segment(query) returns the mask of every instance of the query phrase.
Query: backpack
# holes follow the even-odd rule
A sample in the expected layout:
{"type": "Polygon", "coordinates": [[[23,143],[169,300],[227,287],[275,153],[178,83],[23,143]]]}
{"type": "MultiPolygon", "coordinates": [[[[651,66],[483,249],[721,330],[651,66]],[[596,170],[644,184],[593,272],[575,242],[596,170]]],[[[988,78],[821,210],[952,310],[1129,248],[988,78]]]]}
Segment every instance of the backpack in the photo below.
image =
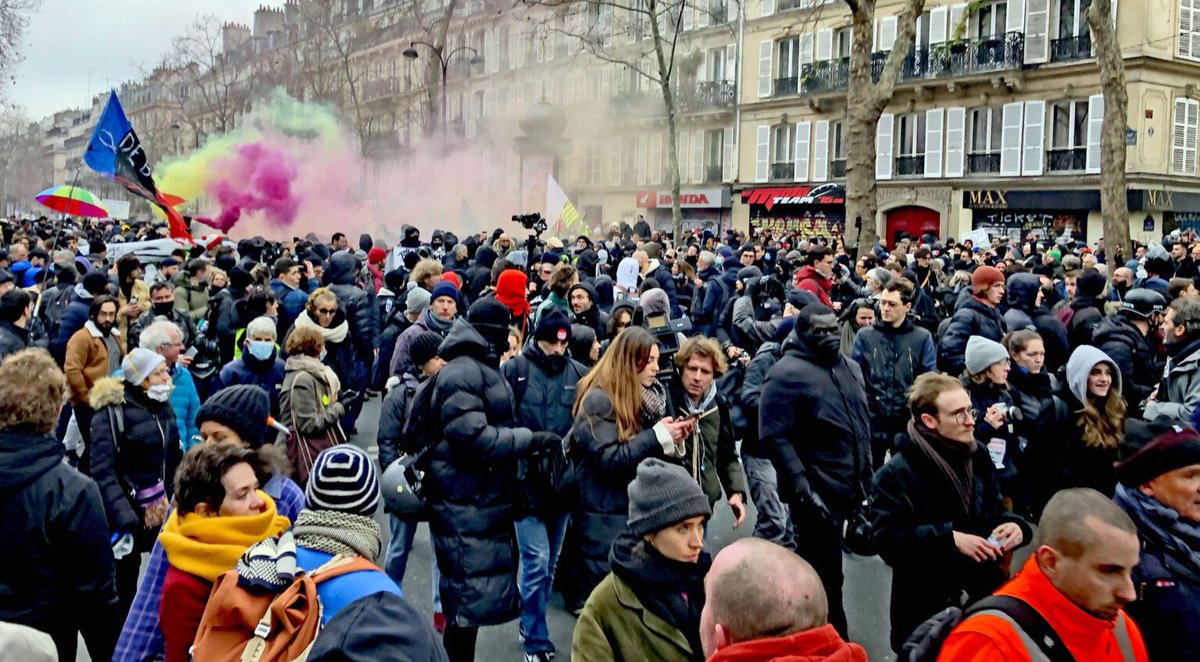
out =
{"type": "Polygon", "coordinates": [[[437,374],[420,383],[408,397],[406,416],[402,430],[400,451],[408,455],[423,455],[442,439],[442,428],[437,423],[437,413],[434,409],[434,395],[436,391],[437,374]]]}
{"type": "Polygon", "coordinates": [[[728,301],[731,297],[732,288],[725,283],[719,275],[705,284],[705,290],[703,296],[699,297],[701,307],[707,298],[709,288],[714,285],[720,289],[720,293],[717,300],[717,304],[713,310],[714,319],[711,321],[715,329],[720,320],[721,316],[728,301]]]}
{"type": "Polygon", "coordinates": [[[52,338],[57,336],[64,314],[71,301],[73,292],[71,288],[56,288],[42,293],[37,310],[37,317],[42,321],[48,336],[52,338]]]}
{"type": "Polygon", "coordinates": [[[1037,610],[1023,600],[1009,595],[991,595],[963,609],[951,606],[934,615],[918,626],[905,642],[897,658],[898,662],[935,662],[946,640],[954,628],[971,616],[982,613],[997,615],[1012,624],[1024,642],[1036,644],[1041,654],[1051,662],[1074,662],[1074,658],[1053,628],[1037,610]]]}
{"type": "MultiPolygon", "coordinates": [[[[517,460],[517,499],[519,508],[531,514],[547,511],[562,512],[572,508],[578,496],[576,470],[570,458],[572,433],[569,429],[561,445],[537,450],[532,455],[517,460]]],[[[518,415],[528,384],[531,362],[525,357],[519,355],[511,359],[516,367],[516,380],[512,385],[514,397],[513,402],[514,413],[518,415]]]]}
{"type": "Polygon", "coordinates": [[[205,662],[267,662],[305,659],[321,628],[322,608],[316,588],[323,581],[348,573],[363,570],[379,570],[376,566],[362,557],[338,555],[311,572],[299,572],[289,587],[277,594],[261,590],[251,590],[241,585],[237,569],[226,571],[217,578],[200,621],[192,651],[192,659],[205,662]]]}

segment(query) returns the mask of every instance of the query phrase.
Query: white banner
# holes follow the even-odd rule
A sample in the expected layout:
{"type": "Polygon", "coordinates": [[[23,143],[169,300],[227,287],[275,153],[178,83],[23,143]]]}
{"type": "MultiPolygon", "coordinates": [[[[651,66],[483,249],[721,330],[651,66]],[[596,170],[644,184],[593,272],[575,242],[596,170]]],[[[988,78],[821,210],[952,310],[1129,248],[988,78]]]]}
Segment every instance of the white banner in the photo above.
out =
{"type": "Polygon", "coordinates": [[[128,220],[130,207],[130,202],[125,200],[103,199],[100,202],[109,213],[109,218],[121,220],[128,220]]]}

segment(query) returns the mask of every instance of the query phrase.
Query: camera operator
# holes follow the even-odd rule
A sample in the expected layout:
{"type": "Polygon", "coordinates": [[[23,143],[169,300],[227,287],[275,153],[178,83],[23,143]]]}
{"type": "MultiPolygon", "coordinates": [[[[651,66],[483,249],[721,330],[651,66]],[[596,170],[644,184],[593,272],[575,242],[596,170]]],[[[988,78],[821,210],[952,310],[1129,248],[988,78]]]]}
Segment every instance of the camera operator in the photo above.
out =
{"type": "Polygon", "coordinates": [[[1003,496],[1020,503],[1025,501],[1016,494],[1017,482],[1016,458],[1020,452],[1018,435],[1014,431],[1014,421],[1021,419],[1021,408],[1015,405],[1008,386],[1010,355],[1002,344],[974,335],[968,341],[965,356],[965,369],[962,382],[981,420],[975,425],[975,436],[979,445],[987,447],[1003,496]]]}
{"type": "Polygon", "coordinates": [[[748,274],[744,278],[742,272],[758,271],[758,267],[746,267],[739,272],[739,281],[743,284],[742,295],[734,301],[731,314],[731,340],[736,347],[740,348],[750,356],[754,355],[762,344],[771,340],[774,333],[775,324],[772,319],[781,315],[785,296],[782,284],[772,276],[755,276],[748,274]]]}

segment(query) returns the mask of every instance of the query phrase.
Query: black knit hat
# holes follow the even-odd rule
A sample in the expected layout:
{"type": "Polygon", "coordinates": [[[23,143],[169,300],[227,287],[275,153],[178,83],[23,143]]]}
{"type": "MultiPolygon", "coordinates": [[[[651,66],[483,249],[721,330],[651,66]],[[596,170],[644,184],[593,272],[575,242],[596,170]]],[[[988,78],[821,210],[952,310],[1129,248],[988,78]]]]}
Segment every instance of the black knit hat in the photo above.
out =
{"type": "Polygon", "coordinates": [[[648,458],[638,465],[635,478],[627,487],[629,505],[628,516],[628,527],[631,533],[639,538],[696,516],[711,517],[712,511],[708,498],[683,467],[667,463],[657,458],[648,458]]]}
{"type": "Polygon", "coordinates": [[[438,354],[438,349],[443,339],[438,333],[427,331],[416,336],[410,347],[410,357],[414,368],[419,368],[438,354]]]}
{"type": "Polygon", "coordinates": [[[267,419],[270,414],[270,401],[267,392],[257,385],[237,385],[225,388],[215,393],[201,406],[196,415],[197,428],[206,421],[213,421],[231,429],[246,443],[255,448],[263,447],[267,426],[267,419]]]}
{"type": "Polygon", "coordinates": [[[1175,425],[1155,437],[1148,443],[1115,465],[1119,481],[1129,487],[1138,487],[1165,473],[1184,467],[1200,463],[1200,433],[1190,427],[1175,425]]]}
{"type": "Polygon", "coordinates": [[[488,342],[494,351],[499,355],[507,348],[508,338],[508,327],[511,322],[511,314],[508,308],[494,297],[483,297],[470,306],[467,317],[470,325],[478,331],[488,342]]]}
{"type": "Polygon", "coordinates": [[[370,516],[374,514],[380,498],[378,476],[370,456],[363,450],[348,442],[325,449],[315,458],[306,489],[306,507],[311,510],[326,510],[358,515],[370,516]]]}
{"type": "Polygon", "coordinates": [[[1077,281],[1076,290],[1078,296],[1099,297],[1102,293],[1107,279],[1095,269],[1087,269],[1078,275],[1077,281]]]}
{"type": "Polygon", "coordinates": [[[535,340],[551,342],[568,341],[571,335],[571,323],[565,312],[558,308],[549,308],[544,310],[538,321],[534,335],[535,340]]]}
{"type": "Polygon", "coordinates": [[[109,280],[106,274],[100,271],[91,271],[84,275],[82,282],[83,289],[94,296],[103,295],[109,284],[109,280]]]}

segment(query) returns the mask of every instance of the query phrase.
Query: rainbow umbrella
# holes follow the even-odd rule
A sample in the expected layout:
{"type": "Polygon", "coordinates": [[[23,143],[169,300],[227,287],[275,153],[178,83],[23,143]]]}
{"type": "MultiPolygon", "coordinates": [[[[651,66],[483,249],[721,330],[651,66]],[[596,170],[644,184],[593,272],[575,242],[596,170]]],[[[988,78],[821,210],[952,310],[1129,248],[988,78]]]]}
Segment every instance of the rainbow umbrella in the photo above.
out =
{"type": "Polygon", "coordinates": [[[95,195],[85,189],[69,185],[59,185],[45,190],[35,196],[38,201],[49,208],[70,215],[101,218],[110,215],[95,195]]]}

